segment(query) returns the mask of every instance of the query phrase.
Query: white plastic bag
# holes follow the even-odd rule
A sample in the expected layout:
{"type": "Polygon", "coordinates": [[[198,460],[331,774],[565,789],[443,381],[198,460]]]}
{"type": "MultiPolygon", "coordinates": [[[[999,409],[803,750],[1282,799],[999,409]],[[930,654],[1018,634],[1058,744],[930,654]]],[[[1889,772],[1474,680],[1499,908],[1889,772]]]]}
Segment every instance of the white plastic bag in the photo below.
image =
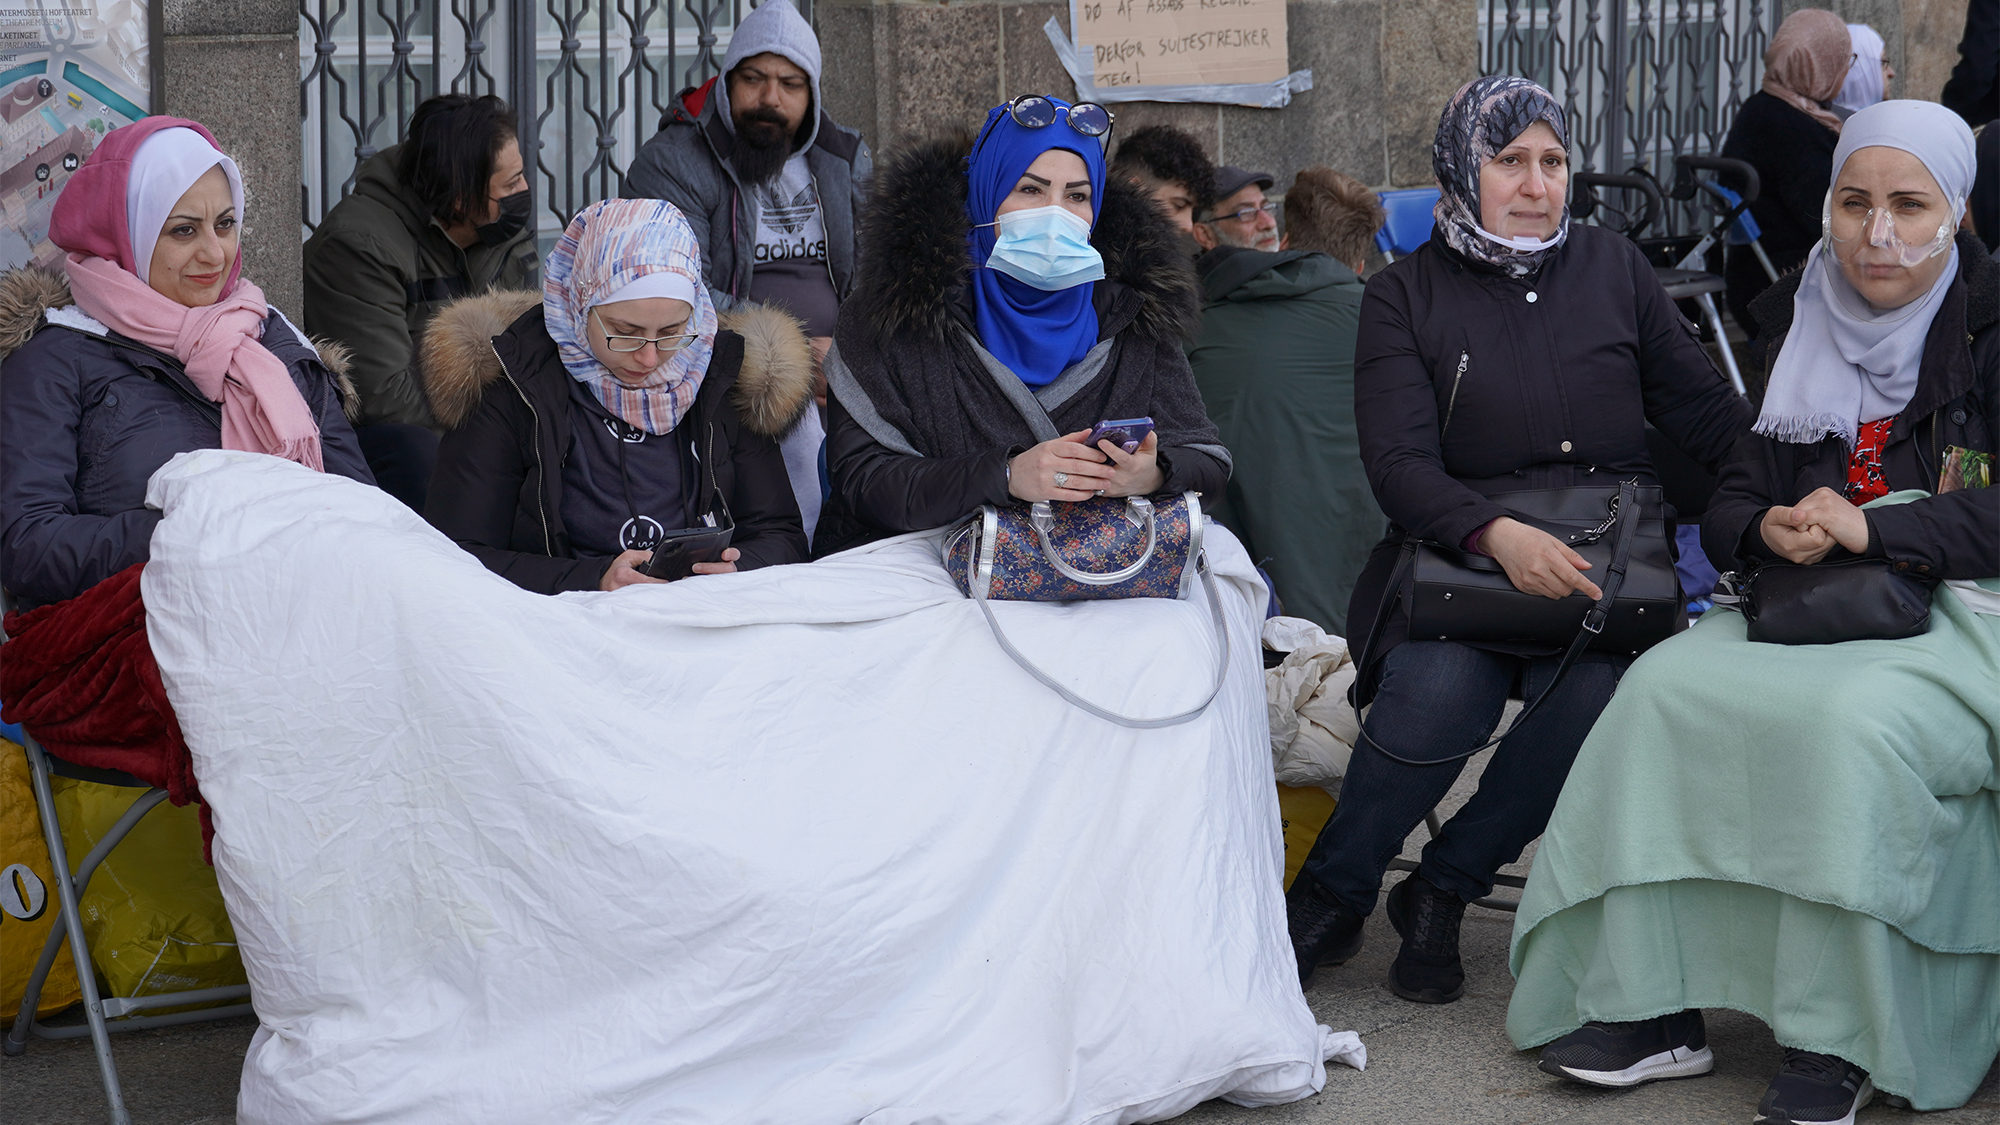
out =
{"type": "Polygon", "coordinates": [[[1304,618],[1275,617],[1264,622],[1264,647],[1289,653],[1280,665],[1266,671],[1266,696],[1276,781],[1287,786],[1319,786],[1337,789],[1347,766],[1359,727],[1346,695],[1357,673],[1345,639],[1331,635],[1304,618]]]}

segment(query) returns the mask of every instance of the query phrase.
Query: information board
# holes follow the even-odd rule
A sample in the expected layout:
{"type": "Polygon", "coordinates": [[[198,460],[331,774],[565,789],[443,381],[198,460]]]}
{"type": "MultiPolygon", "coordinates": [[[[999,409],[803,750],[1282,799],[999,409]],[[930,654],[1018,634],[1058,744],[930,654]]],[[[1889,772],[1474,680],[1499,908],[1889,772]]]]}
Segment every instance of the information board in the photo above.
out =
{"type": "Polygon", "coordinates": [[[1287,24],[1285,0],[1071,0],[1076,45],[1100,92],[1130,86],[1225,87],[1278,82],[1287,77],[1287,24]]]}
{"type": "Polygon", "coordinates": [[[53,264],[62,254],[47,238],[50,211],[63,185],[107,132],[147,116],[152,96],[150,5],[137,0],[0,0],[0,269],[32,263],[53,264]]]}

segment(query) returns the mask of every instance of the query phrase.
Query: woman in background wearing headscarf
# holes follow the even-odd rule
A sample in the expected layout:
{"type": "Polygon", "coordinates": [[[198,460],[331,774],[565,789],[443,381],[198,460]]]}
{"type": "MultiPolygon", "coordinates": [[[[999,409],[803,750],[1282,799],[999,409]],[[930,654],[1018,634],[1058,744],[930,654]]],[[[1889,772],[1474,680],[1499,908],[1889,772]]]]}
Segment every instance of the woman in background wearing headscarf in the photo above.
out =
{"type": "Polygon", "coordinates": [[[1853,60],[1841,90],[1834,100],[1834,106],[1843,118],[1885,100],[1889,84],[1896,76],[1888,58],[1886,46],[1880,34],[1867,24],[1847,24],[1852,44],[1853,60]]]}
{"type": "Polygon", "coordinates": [[[970,149],[962,137],[918,144],[883,162],[862,221],[863,257],[855,293],[843,306],[827,368],[830,387],[828,457],[834,487],[813,544],[818,556],[903,532],[942,526],[985,504],[1197,491],[1220,496],[1230,461],[1202,405],[1181,340],[1199,305],[1195,280],[1168,224],[1138,190],[1119,178],[1106,181],[1102,142],[1111,122],[1104,109],[1030,95],[992,110],[970,149]],[[1097,421],[1151,416],[1156,430],[1135,452],[1082,444],[1097,421]]]}
{"type": "Polygon", "coordinates": [[[734,525],[732,544],[717,561],[694,564],[697,575],[805,561],[807,542],[777,439],[810,404],[812,359],[797,321],[774,309],[750,304],[720,322],[700,273],[699,249],[683,215],[669,202],[631,199],[599,201],[576,214],[545,265],[543,293],[501,292],[459,301],[438,314],[423,343],[423,368],[429,400],[446,427],[425,517],[495,572],[527,590],[547,594],[661,581],[640,571],[668,531],[734,525]]]}
{"type": "MultiPolygon", "coordinates": [[[[1497,560],[1518,590],[1551,598],[1601,595],[1585,560],[1552,536],[1512,518],[1495,494],[1627,480],[1658,485],[1644,429],[1649,421],[1677,447],[1713,472],[1751,422],[1747,406],[1722,379],[1634,243],[1611,232],[1569,222],[1567,129],[1559,102],[1527,79],[1494,75],[1468,84],[1443,109],[1434,146],[1434,170],[1442,191],[1431,241],[1370,280],[1361,310],[1356,360],[1356,414],[1364,466],[1390,528],[1358,580],[1348,615],[1350,639],[1367,638],[1355,703],[1370,704],[1370,743],[1354,750],[1338,805],[1288,892],[1288,916],[1302,984],[1319,964],[1340,964],[1358,952],[1387,864],[1458,777],[1466,754],[1489,739],[1511,694],[1532,700],[1548,689],[1559,659],[1552,649],[1413,638],[1389,580],[1407,539],[1454,544],[1497,560]]],[[[1490,893],[1495,873],[1540,833],[1574,756],[1631,658],[1587,652],[1555,687],[1549,703],[1499,743],[1472,799],[1424,850],[1420,870],[1390,891],[1387,912],[1404,941],[1390,971],[1390,989],[1413,1002],[1450,1003],[1465,989],[1457,938],[1466,903],[1490,893]]]]}
{"type": "Polygon", "coordinates": [[[0,381],[0,580],[28,607],[67,600],[148,557],[150,540],[162,513],[144,505],[150,475],[177,452],[216,447],[267,453],[373,484],[341,405],[335,372],[241,270],[242,181],[235,164],[200,123],[156,116],[110,132],[62,187],[50,220],[49,240],[66,252],[58,272],[27,266],[0,279],[0,339],[6,358],[0,381]]]}
{"type": "Polygon", "coordinates": [[[1874,558],[1909,576],[1937,580],[1927,632],[1907,640],[1788,646],[1749,643],[1741,614],[1713,613],[1639,662],[1583,749],[1537,855],[1515,929],[1509,1033],[1522,1048],[1546,1042],[1542,1070],[1598,1086],[1623,1086],[1710,1070],[1701,1007],[1734,1007],[1769,1023],[1786,1057],[1757,1110],[1757,1122],[1849,1122],[1877,1088],[1925,1110],[1958,1106],[1972,1096],[2000,1048],[2000,615],[2000,490],[1993,487],[1993,456],[2000,443],[2000,270],[1971,234],[1956,233],[1973,177],[1973,137],[1959,117],[1935,103],[1888,100],[1854,114],[1843,131],[1821,241],[1798,270],[1757,303],[1777,353],[1761,417],[1727,464],[1703,529],[1710,558],[1820,565],[1874,558]]]}
{"type": "MultiPolygon", "coordinates": [[[[1765,71],[1760,91],[1742,102],[1720,155],[1750,163],[1758,172],[1761,191],[1749,208],[1761,231],[1761,244],[1773,266],[1781,275],[1801,262],[1819,236],[1820,209],[1831,178],[1831,158],[1841,127],[1841,117],[1830,107],[1846,81],[1855,52],[1846,24],[1830,11],[1803,8],[1785,19],[1764,54],[1765,71]]],[[[1751,301],[1773,283],[1748,246],[1730,248],[1725,265],[1726,298],[1734,318],[1753,340],[1762,335],[1750,309],[1751,301]]]]}

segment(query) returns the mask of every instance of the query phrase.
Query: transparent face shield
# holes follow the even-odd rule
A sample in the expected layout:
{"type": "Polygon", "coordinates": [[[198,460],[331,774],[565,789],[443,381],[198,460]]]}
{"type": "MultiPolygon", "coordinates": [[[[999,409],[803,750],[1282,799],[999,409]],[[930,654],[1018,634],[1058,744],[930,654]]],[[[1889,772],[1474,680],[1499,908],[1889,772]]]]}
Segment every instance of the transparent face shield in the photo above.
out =
{"type": "Polygon", "coordinates": [[[1830,191],[1823,209],[1822,233],[1829,251],[1843,265],[1896,265],[1909,269],[1949,251],[1956,228],[1955,216],[1962,214],[1965,202],[1962,196],[1942,211],[1901,201],[1885,207],[1861,208],[1858,203],[1848,205],[1836,204],[1830,191]]]}

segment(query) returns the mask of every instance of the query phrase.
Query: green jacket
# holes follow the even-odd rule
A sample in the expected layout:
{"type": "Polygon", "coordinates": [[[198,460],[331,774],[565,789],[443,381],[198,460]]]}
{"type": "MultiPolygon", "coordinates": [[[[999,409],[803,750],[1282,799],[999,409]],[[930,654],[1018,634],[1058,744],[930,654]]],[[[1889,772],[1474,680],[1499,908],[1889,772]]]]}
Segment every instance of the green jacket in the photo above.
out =
{"type": "Polygon", "coordinates": [[[1363,284],[1350,268],[1323,254],[1291,251],[1272,253],[1226,247],[1207,252],[1196,262],[1205,295],[1200,334],[1189,355],[1199,390],[1236,466],[1215,516],[1242,539],[1254,560],[1267,571],[1287,615],[1307,618],[1336,634],[1344,633],[1349,600],[1356,578],[1386,526],[1362,468],[1354,411],[1353,363],[1363,284]]]}
{"type": "Polygon", "coordinates": [[[539,266],[532,227],[500,246],[459,249],[395,177],[400,146],[391,146],[361,165],[353,193],[334,207],[304,246],[304,298],[307,333],[344,344],[351,352],[351,373],[361,401],[357,424],[410,423],[442,432],[422,391],[416,367],[417,342],[432,314],[453,300],[498,289],[539,289],[539,266]]]}

